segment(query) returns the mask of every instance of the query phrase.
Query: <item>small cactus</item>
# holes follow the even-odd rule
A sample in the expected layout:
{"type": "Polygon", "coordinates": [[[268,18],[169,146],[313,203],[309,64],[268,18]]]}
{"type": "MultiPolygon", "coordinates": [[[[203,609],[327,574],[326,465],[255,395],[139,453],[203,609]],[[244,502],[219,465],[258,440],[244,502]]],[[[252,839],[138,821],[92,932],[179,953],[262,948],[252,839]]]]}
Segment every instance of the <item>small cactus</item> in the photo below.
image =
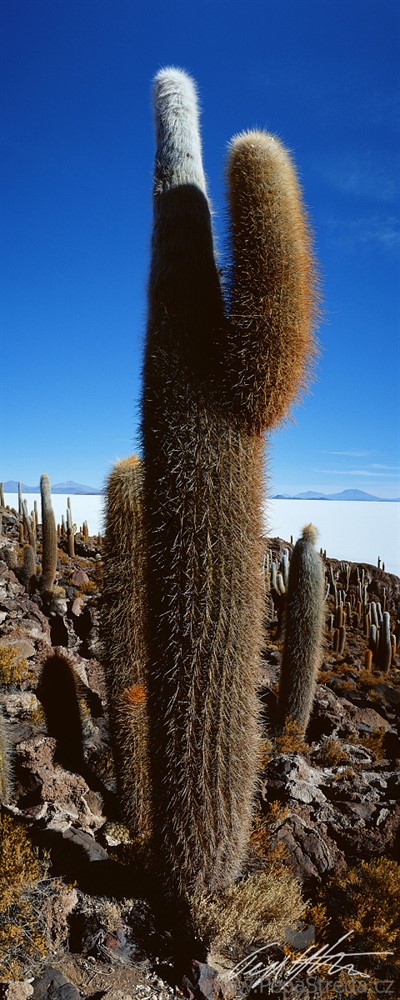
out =
{"type": "Polygon", "coordinates": [[[294,547],[290,563],[289,582],[286,606],[286,624],[278,700],[278,723],[282,728],[289,717],[306,730],[313,703],[317,675],[322,655],[322,639],[324,620],[324,577],[321,557],[315,547],[317,532],[313,525],[308,525],[303,529],[302,536],[294,547]]]}
{"type": "Polygon", "coordinates": [[[373,657],[373,653],[371,649],[366,649],[365,654],[365,659],[364,663],[365,669],[369,672],[373,671],[372,670],[373,657]]]}
{"type": "Polygon", "coordinates": [[[344,623],[339,630],[339,636],[338,653],[343,656],[346,640],[346,626],[344,623]]]}
{"type": "Polygon", "coordinates": [[[23,564],[22,575],[25,588],[28,593],[31,593],[34,589],[36,577],[36,562],[35,553],[31,545],[25,545],[23,552],[23,564]]]}

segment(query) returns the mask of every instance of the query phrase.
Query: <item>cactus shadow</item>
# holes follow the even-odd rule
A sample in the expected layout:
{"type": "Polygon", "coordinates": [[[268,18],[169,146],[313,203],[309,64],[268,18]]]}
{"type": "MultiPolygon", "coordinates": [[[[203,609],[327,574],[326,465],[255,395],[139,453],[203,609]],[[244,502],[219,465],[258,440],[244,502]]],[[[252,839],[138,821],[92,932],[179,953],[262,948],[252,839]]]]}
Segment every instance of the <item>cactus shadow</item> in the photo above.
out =
{"type": "Polygon", "coordinates": [[[48,735],[56,739],[55,761],[67,770],[82,773],[84,763],[82,726],[75,682],[72,669],[66,657],[59,653],[55,653],[46,659],[42,671],[37,694],[45,713],[48,735]]]}

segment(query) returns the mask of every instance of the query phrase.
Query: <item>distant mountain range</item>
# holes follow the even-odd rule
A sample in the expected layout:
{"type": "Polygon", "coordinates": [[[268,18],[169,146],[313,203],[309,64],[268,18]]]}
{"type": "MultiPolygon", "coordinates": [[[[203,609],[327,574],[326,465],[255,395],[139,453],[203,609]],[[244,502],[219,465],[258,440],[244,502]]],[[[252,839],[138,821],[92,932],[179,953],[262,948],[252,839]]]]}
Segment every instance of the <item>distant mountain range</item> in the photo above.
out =
{"type": "MultiPolygon", "coordinates": [[[[102,495],[103,490],[70,481],[51,486],[51,493],[56,494],[81,495],[102,495]]],[[[18,481],[9,481],[4,483],[4,493],[18,493],[18,481]]],[[[40,485],[34,486],[28,486],[22,483],[21,486],[23,494],[40,493],[40,485]]]]}
{"type": "MultiPolygon", "coordinates": [[[[271,499],[345,501],[400,502],[400,498],[395,498],[389,499],[375,496],[358,489],[348,489],[340,492],[326,495],[318,492],[310,491],[294,495],[284,494],[277,494],[271,499]]],[[[52,494],[84,495],[103,495],[103,490],[70,481],[54,485],[51,489],[52,494]]],[[[4,493],[18,493],[18,481],[9,481],[4,483],[4,493]]],[[[40,486],[29,486],[22,484],[22,494],[40,493],[40,486]]]]}
{"type": "Polygon", "coordinates": [[[348,489],[340,492],[326,495],[312,491],[309,491],[295,495],[279,494],[272,497],[272,499],[307,500],[354,501],[393,502],[399,502],[400,498],[393,498],[389,499],[375,496],[358,489],[348,489]]]}

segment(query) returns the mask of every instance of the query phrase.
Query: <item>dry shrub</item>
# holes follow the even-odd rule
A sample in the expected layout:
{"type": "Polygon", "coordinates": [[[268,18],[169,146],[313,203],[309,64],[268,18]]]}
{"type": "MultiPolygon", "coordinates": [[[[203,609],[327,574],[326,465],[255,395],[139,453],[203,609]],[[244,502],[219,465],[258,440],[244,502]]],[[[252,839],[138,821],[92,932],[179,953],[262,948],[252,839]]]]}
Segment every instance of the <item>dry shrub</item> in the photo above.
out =
{"type": "Polygon", "coordinates": [[[305,905],[301,896],[299,881],[282,865],[274,864],[266,870],[262,870],[231,886],[217,895],[201,897],[194,905],[199,936],[211,944],[213,949],[237,961],[244,957],[249,950],[276,941],[283,941],[286,928],[295,924],[304,912],[305,905]]]}
{"type": "Polygon", "coordinates": [[[38,882],[45,877],[47,868],[46,863],[39,860],[22,825],[7,815],[3,815],[0,827],[0,978],[22,978],[32,962],[44,957],[46,950],[46,943],[38,914],[38,882]]]}
{"type": "Polygon", "coordinates": [[[0,685],[7,687],[11,686],[19,688],[27,682],[32,680],[34,676],[34,672],[25,658],[21,656],[20,652],[18,647],[8,646],[0,646],[0,685]]]}
{"type": "Polygon", "coordinates": [[[276,825],[283,821],[288,813],[288,807],[277,799],[269,803],[267,809],[261,810],[260,806],[256,811],[253,823],[253,828],[250,837],[250,850],[255,857],[265,859],[268,855],[268,861],[271,862],[271,853],[273,833],[276,825]]]}
{"type": "Polygon", "coordinates": [[[71,561],[67,554],[65,553],[63,549],[59,548],[57,550],[57,557],[61,565],[67,566],[68,565],[69,566],[71,561]]]}
{"type": "MultiPolygon", "coordinates": [[[[340,874],[329,879],[326,888],[326,904],[332,916],[340,914],[341,933],[354,930],[351,940],[351,950],[380,952],[396,951],[400,942],[400,912],[399,908],[400,890],[400,866],[396,861],[383,857],[368,862],[364,861],[340,874]]],[[[389,957],[379,960],[389,962],[389,957]]],[[[399,957],[396,962],[400,964],[399,957]]]]}
{"type": "Polygon", "coordinates": [[[275,737],[275,744],[277,752],[282,754],[291,753],[297,753],[306,756],[309,751],[309,745],[305,742],[304,735],[304,727],[300,726],[294,719],[289,718],[286,723],[283,731],[281,735],[275,737]]]}
{"type": "Polygon", "coordinates": [[[349,760],[348,752],[343,748],[338,740],[331,737],[324,740],[315,759],[319,765],[329,767],[341,764],[346,764],[349,760]]]}
{"type": "Polygon", "coordinates": [[[317,904],[311,905],[307,908],[306,919],[308,923],[313,925],[315,929],[315,936],[317,941],[322,939],[325,940],[331,920],[327,913],[326,907],[321,903],[315,903],[317,904]]]}
{"type": "Polygon", "coordinates": [[[368,733],[363,733],[356,737],[355,736],[349,737],[349,742],[355,745],[359,745],[368,750],[372,751],[376,759],[385,759],[387,755],[385,747],[385,729],[377,727],[373,729],[368,733]]]}

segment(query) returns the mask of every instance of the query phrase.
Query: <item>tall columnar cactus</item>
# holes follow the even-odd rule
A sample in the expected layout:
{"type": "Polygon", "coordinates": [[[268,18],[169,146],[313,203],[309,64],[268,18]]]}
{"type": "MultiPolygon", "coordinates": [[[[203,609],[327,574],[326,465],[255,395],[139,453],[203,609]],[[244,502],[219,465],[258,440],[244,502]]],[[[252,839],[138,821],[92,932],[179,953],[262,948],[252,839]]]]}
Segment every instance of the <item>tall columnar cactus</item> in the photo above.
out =
{"type": "Polygon", "coordinates": [[[383,612],[383,620],[380,628],[379,643],[377,650],[376,657],[377,664],[383,672],[389,672],[392,660],[392,642],[391,631],[390,614],[387,612],[383,612]]]}
{"type": "Polygon", "coordinates": [[[51,502],[51,493],[50,480],[48,474],[42,474],[40,482],[41,498],[42,532],[42,565],[41,588],[43,592],[51,592],[53,588],[55,579],[57,564],[57,534],[54,514],[51,502]]]}
{"type": "Polygon", "coordinates": [[[321,557],[315,547],[317,531],[310,523],[303,529],[302,536],[296,543],[291,556],[286,609],[286,627],[278,699],[278,714],[281,727],[290,718],[306,730],[312,707],[317,676],[322,654],[322,638],[324,619],[324,575],[321,557]]]}
{"type": "Polygon", "coordinates": [[[10,768],[9,745],[6,722],[0,708],[0,804],[4,804],[9,801],[11,793],[11,777],[10,768]]]}
{"type": "Polygon", "coordinates": [[[202,163],[196,94],[192,80],[180,70],[165,69],[156,76],[154,92],[157,139],[154,181],[154,221],[142,417],[144,465],[144,527],[147,553],[145,581],[148,605],[148,674],[155,845],[161,868],[174,890],[188,892],[225,886],[240,870],[249,835],[256,778],[259,745],[257,683],[262,631],[262,563],[263,431],[277,425],[305,383],[314,354],[315,284],[309,232],[294,169],[287,153],[276,138],[261,132],[243,133],[231,142],[228,163],[232,261],[225,302],[214,256],[210,212],[202,163]]]}
{"type": "Polygon", "coordinates": [[[149,771],[146,668],[147,664],[143,593],[143,507],[141,466],[136,456],[117,462],[110,475],[107,486],[106,525],[104,556],[102,619],[102,638],[109,699],[110,721],[118,787],[123,815],[135,838],[143,840],[149,837],[151,830],[151,800],[149,771]]]}

